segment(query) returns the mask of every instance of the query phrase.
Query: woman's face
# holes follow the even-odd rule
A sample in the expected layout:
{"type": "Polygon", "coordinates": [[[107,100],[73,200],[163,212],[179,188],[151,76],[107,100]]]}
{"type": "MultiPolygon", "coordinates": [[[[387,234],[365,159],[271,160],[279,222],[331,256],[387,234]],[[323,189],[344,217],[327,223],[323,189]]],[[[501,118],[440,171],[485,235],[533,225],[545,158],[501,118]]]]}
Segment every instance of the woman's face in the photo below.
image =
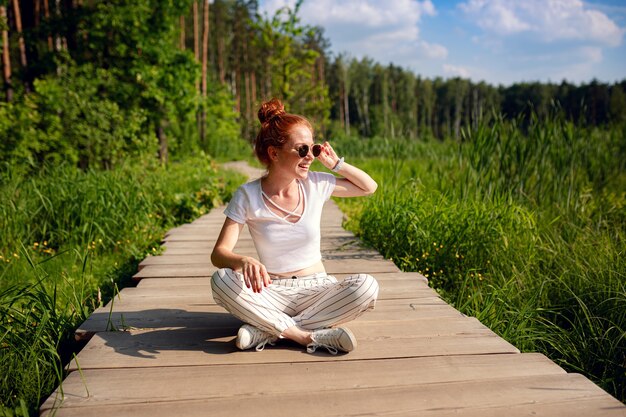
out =
{"type": "Polygon", "coordinates": [[[307,126],[301,125],[297,125],[292,129],[288,141],[278,151],[278,159],[273,163],[286,173],[292,173],[298,179],[307,179],[310,166],[314,159],[311,148],[314,145],[312,132],[307,126]],[[300,157],[298,151],[303,145],[308,145],[309,151],[304,157],[300,157]]]}

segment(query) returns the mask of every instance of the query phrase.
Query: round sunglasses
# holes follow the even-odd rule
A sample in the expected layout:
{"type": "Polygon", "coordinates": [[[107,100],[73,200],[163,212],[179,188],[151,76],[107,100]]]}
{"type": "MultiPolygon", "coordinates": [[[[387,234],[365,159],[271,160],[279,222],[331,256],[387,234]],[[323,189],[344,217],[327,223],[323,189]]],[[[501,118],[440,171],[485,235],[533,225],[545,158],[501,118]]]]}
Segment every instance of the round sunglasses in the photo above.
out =
{"type": "Polygon", "coordinates": [[[321,153],[323,147],[319,144],[315,144],[310,147],[310,146],[305,144],[301,146],[296,149],[297,150],[300,157],[301,158],[303,158],[307,156],[309,152],[310,148],[314,157],[318,157],[321,153]]]}

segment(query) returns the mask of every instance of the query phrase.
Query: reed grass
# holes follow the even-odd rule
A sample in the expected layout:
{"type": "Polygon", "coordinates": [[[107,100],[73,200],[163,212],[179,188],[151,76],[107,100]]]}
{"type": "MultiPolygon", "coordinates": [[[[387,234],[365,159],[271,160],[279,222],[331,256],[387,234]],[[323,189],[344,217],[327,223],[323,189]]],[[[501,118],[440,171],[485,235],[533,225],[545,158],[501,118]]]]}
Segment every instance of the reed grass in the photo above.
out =
{"type": "Polygon", "coordinates": [[[79,347],[73,339],[73,331],[96,308],[108,302],[118,287],[128,286],[138,263],[149,253],[157,252],[162,234],[174,225],[189,221],[229,199],[236,186],[244,180],[240,175],[221,173],[207,157],[195,157],[165,167],[152,163],[125,165],[114,171],[81,171],[69,166],[46,167],[36,176],[22,177],[7,168],[1,173],[0,196],[0,282],[0,415],[36,415],[39,404],[64,378],[63,365],[79,347]]]}
{"type": "Polygon", "coordinates": [[[626,401],[626,172],[626,133],[623,126],[601,129],[582,128],[556,117],[546,120],[533,119],[528,123],[498,119],[463,133],[463,142],[389,143],[384,140],[358,148],[355,140],[337,145],[338,149],[374,175],[380,185],[378,193],[368,199],[340,200],[339,204],[352,216],[346,225],[403,269],[421,272],[445,299],[466,314],[474,316],[522,350],[543,352],[570,371],[583,373],[620,400],[626,401]],[[375,147],[382,152],[373,158],[368,150],[375,147]]]}

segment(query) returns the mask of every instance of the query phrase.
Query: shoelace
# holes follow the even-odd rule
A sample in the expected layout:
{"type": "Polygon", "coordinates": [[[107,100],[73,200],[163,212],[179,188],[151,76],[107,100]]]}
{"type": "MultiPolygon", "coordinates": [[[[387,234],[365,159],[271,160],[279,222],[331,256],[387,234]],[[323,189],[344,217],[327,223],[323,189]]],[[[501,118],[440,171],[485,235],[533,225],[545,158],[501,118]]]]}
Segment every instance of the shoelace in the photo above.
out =
{"type": "Polygon", "coordinates": [[[318,348],[322,348],[322,347],[328,350],[328,352],[332,355],[336,355],[338,352],[338,348],[329,343],[332,339],[328,341],[328,342],[324,340],[326,338],[323,336],[318,336],[318,337],[323,340],[313,340],[313,342],[308,345],[307,346],[307,353],[314,353],[318,348]]]}
{"type": "Polygon", "coordinates": [[[275,339],[271,337],[266,337],[268,338],[265,338],[258,343],[255,348],[256,351],[262,351],[268,343],[272,346],[274,346],[276,341],[275,339]]]}

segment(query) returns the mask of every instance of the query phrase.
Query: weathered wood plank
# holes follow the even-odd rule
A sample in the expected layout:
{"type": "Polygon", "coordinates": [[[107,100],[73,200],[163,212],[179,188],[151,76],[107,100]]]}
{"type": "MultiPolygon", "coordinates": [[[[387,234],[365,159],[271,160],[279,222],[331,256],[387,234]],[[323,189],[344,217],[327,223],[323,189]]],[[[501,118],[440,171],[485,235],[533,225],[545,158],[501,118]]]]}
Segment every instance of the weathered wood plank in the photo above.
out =
{"type": "MultiPolygon", "coordinates": [[[[324,260],[324,264],[329,271],[331,270],[335,273],[355,271],[355,269],[372,273],[379,272],[400,272],[398,268],[390,261],[385,260],[379,256],[371,256],[352,254],[353,255],[343,254],[337,254],[333,255],[327,255],[324,260]]],[[[170,256],[166,255],[156,256],[147,256],[139,265],[139,271],[148,266],[157,266],[161,265],[166,266],[212,266],[210,256],[204,255],[188,255],[170,256]]],[[[255,249],[252,253],[256,254],[255,249]]]]}
{"type": "MultiPolygon", "coordinates": [[[[210,277],[216,269],[210,262],[203,263],[180,265],[147,265],[134,275],[133,279],[137,280],[143,278],[153,278],[190,277],[210,277]]],[[[391,272],[401,272],[391,261],[376,259],[358,259],[350,262],[349,263],[341,260],[329,260],[324,262],[324,266],[329,274],[344,273],[368,273],[373,274],[391,272]]]]}
{"type": "MultiPolygon", "coordinates": [[[[163,237],[163,242],[190,241],[200,241],[215,242],[219,233],[219,228],[212,233],[200,233],[192,231],[189,232],[185,231],[174,232],[167,234],[163,237]]],[[[328,229],[322,229],[322,239],[330,238],[341,239],[356,239],[356,237],[350,232],[337,228],[330,228],[328,229]]],[[[243,240],[247,239],[251,239],[250,235],[246,233],[242,233],[238,238],[243,240]]]]}
{"type": "MultiPolygon", "coordinates": [[[[64,399],[62,407],[87,407],[104,404],[113,405],[171,401],[184,401],[237,396],[243,398],[259,395],[277,395],[283,393],[303,393],[307,390],[324,391],[386,387],[466,381],[480,381],[488,379],[537,375],[564,374],[563,370],[541,354],[521,354],[517,355],[477,355],[369,360],[366,367],[360,361],[321,362],[313,366],[309,363],[197,366],[88,370],[71,373],[63,384],[64,399]],[[267,383],[267,375],[272,375],[272,384],[267,383]],[[302,385],[302,381],[307,381],[306,389],[302,385]]],[[[53,407],[55,397],[51,396],[41,408],[45,410],[53,407]]]]}
{"type": "MultiPolygon", "coordinates": [[[[204,280],[191,278],[197,282],[197,284],[189,283],[189,278],[181,278],[187,281],[178,285],[154,286],[148,287],[126,288],[122,290],[118,298],[131,297],[145,297],[143,298],[156,297],[168,298],[175,297],[187,297],[191,300],[199,296],[204,296],[211,293],[210,283],[208,278],[204,280]]],[[[379,295],[379,299],[402,298],[438,297],[437,292],[429,288],[425,287],[418,282],[397,281],[381,282],[379,295]]]]}
{"type": "MultiPolygon", "coordinates": [[[[182,287],[186,285],[205,285],[210,286],[209,278],[201,279],[185,277],[179,278],[147,278],[143,279],[137,284],[137,288],[158,287],[158,288],[175,287],[182,287]]],[[[427,288],[427,279],[420,274],[412,272],[398,272],[396,273],[379,273],[375,274],[375,277],[382,286],[387,285],[388,282],[406,282],[410,284],[413,283],[421,287],[427,288]]],[[[334,274],[338,279],[342,279],[350,274],[334,274]]]]}
{"type": "MultiPolygon", "coordinates": [[[[113,329],[138,328],[142,329],[159,328],[176,328],[223,327],[237,329],[242,323],[233,317],[217,304],[208,296],[204,303],[192,303],[186,304],[180,300],[172,299],[162,299],[152,305],[131,300],[116,300],[112,307],[108,305],[95,310],[86,321],[81,324],[76,332],[79,338],[90,337],[93,333],[113,329]]],[[[379,300],[375,309],[360,317],[356,322],[385,322],[389,321],[400,322],[419,320],[455,318],[465,317],[438,297],[425,297],[412,300],[379,300]]]]}
{"type": "Polygon", "coordinates": [[[279,346],[267,348],[262,352],[250,351],[239,351],[234,345],[234,336],[223,335],[229,329],[169,329],[161,330],[117,332],[105,332],[97,333],[69,366],[69,370],[77,370],[77,362],[82,369],[167,366],[223,364],[307,362],[435,356],[508,353],[519,353],[517,349],[499,337],[481,330],[465,332],[461,334],[423,337],[412,337],[409,332],[403,337],[386,337],[382,334],[372,338],[358,338],[359,348],[349,354],[333,356],[323,352],[312,354],[306,353],[305,349],[282,339],[279,346]]]}
{"type": "MultiPolygon", "coordinates": [[[[148,255],[139,265],[143,267],[149,265],[172,265],[201,264],[210,261],[210,254],[211,250],[202,250],[199,254],[193,253],[189,253],[189,249],[181,250],[177,253],[172,253],[172,249],[166,249],[165,253],[158,255],[148,255]]],[[[323,260],[328,261],[334,261],[339,260],[345,262],[357,260],[378,261],[384,261],[383,257],[375,251],[371,250],[337,252],[332,250],[326,250],[323,254],[323,260]]]]}
{"type": "Polygon", "coordinates": [[[210,410],[211,416],[256,415],[262,416],[291,417],[297,408],[299,416],[391,415],[398,416],[486,416],[546,416],[561,417],[580,416],[609,417],[624,416],[624,407],[587,379],[578,374],[559,374],[482,380],[478,383],[470,381],[407,385],[396,387],[382,387],[315,391],[311,390],[306,393],[282,393],[266,395],[251,395],[244,398],[236,397],[141,404],[106,405],[91,407],[74,407],[59,410],[58,416],[94,416],[104,414],[120,416],[148,416],[155,417],[176,415],[203,416],[210,410]]]}

